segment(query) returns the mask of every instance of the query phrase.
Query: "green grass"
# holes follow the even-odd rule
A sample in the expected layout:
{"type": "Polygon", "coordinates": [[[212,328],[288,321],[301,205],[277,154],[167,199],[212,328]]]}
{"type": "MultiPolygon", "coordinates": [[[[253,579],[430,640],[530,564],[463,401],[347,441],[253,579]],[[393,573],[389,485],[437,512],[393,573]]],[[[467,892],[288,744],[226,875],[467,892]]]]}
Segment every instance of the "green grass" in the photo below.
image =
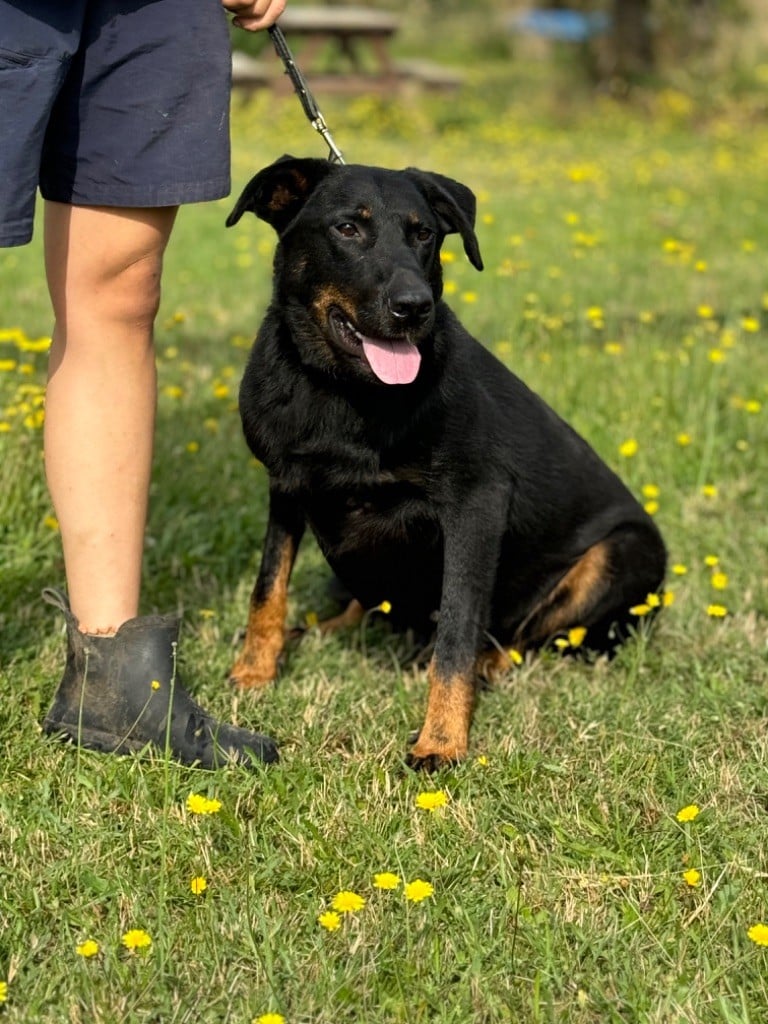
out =
{"type": "MultiPolygon", "coordinates": [[[[157,459],[146,553],[145,610],[184,611],[183,670],[191,688],[216,714],[272,733],[281,743],[282,763],[266,771],[202,774],[155,760],[107,759],[43,741],[38,727],[62,669],[63,636],[38,591],[63,579],[62,559],[43,480],[34,388],[44,381],[45,353],[17,343],[50,332],[39,241],[0,258],[0,544],[0,881],[0,979],[8,980],[8,1022],[247,1022],[270,1011],[302,1024],[357,1022],[670,1022],[759,1024],[768,1012],[768,950],[748,938],[748,928],[768,920],[766,615],[768,611],[766,417],[768,388],[765,170],[768,128],[745,107],[691,108],[674,92],[645,98],[644,109],[480,100],[471,89],[462,98],[418,104],[322,103],[348,159],[438,169],[471,185],[479,195],[479,233],[487,270],[477,276],[450,238],[449,299],[467,325],[580,430],[644,501],[643,487],[658,487],[658,521],[683,575],[669,577],[674,598],[650,640],[628,645],[614,664],[591,667],[545,657],[526,664],[479,698],[467,763],[431,779],[402,766],[407,734],[421,722],[425,673],[401,664],[404,644],[377,621],[347,636],[308,636],[289,653],[281,681],[259,700],[233,696],[224,682],[258,562],[266,511],[266,478],[244,449],[234,400],[247,349],[269,295],[271,231],[253,219],[224,231],[230,201],[184,210],[166,261],[164,301],[157,332],[161,391],[157,459]],[[373,875],[383,870],[432,883],[435,894],[419,904],[373,886],[373,875]],[[328,933],[316,920],[344,888],[366,897],[365,908],[328,933]],[[198,818],[184,808],[192,791],[220,799],[221,812],[198,818]],[[144,954],[122,950],[121,935],[144,928],[154,941],[144,954]],[[414,806],[421,790],[446,790],[448,805],[431,813],[414,806]],[[717,556],[728,586],[715,590],[706,556],[717,556]],[[99,942],[101,953],[87,961],[74,950],[87,937],[99,942]],[[676,812],[689,803],[702,807],[694,821],[678,823],[676,812]],[[202,897],[189,890],[197,874],[209,881],[202,897]],[[707,614],[714,602],[728,608],[725,619],[707,614]],[[622,457],[619,446],[632,438],[638,452],[622,457]],[[694,887],[682,877],[692,867],[702,874],[694,887]]],[[[258,98],[235,113],[234,189],[281,152],[323,153],[292,99],[274,108],[258,98]]],[[[322,560],[306,542],[292,584],[291,620],[327,611],[322,560]]]]}

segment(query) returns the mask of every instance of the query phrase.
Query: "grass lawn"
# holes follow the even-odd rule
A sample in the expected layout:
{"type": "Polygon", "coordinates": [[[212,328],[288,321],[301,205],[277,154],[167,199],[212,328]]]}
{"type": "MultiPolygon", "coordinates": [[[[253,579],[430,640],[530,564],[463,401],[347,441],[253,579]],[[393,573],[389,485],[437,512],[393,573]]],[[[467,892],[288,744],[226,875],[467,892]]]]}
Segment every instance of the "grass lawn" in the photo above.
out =
{"type": "MultiPolygon", "coordinates": [[[[486,103],[469,90],[461,97],[422,103],[322,103],[347,159],[438,170],[468,183],[479,196],[478,230],[487,272],[477,275],[452,237],[445,247],[447,297],[468,327],[590,440],[655,514],[669,546],[671,600],[650,640],[630,644],[610,667],[542,657],[525,663],[479,699],[467,763],[431,778],[403,766],[407,734],[421,722],[426,674],[402,663],[403,643],[379,619],[348,635],[323,638],[311,632],[289,653],[280,683],[259,699],[232,695],[225,678],[256,570],[266,515],[266,477],[244,447],[236,407],[237,383],[270,289],[271,230],[251,217],[225,232],[231,200],[183,210],[169,251],[157,334],[160,389],[158,447],[146,552],[145,610],[184,612],[182,665],[189,687],[215,714],[273,734],[281,744],[281,765],[263,771],[202,773],[153,760],[107,759],[43,740],[38,727],[64,664],[61,624],[39,599],[40,588],[64,582],[59,540],[42,473],[40,425],[50,316],[42,276],[42,244],[0,252],[0,681],[0,982],[8,1024],[103,1022],[247,1022],[264,1017],[267,1024],[566,1022],[758,1023],[768,1019],[767,441],[768,389],[768,125],[743,106],[701,110],[677,92],[661,92],[637,108],[574,101],[560,108],[497,95],[486,103]],[[134,931],[152,943],[128,950],[121,938],[134,931]],[[214,801],[195,814],[194,793],[214,801]]],[[[296,103],[258,96],[235,113],[234,189],[282,152],[325,155],[296,103]]],[[[327,612],[324,564],[306,540],[292,585],[292,621],[327,612]]]]}

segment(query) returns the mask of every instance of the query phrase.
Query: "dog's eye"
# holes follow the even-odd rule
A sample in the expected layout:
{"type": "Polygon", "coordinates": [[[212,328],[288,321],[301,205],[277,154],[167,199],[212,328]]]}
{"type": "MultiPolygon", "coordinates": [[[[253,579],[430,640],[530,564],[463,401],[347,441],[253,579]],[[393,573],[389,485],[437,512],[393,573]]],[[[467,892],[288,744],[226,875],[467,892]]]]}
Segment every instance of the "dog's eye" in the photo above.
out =
{"type": "Polygon", "coordinates": [[[427,242],[431,240],[434,236],[434,232],[429,228],[421,226],[417,231],[415,237],[420,242],[427,242]]]}
{"type": "Polygon", "coordinates": [[[355,224],[351,222],[343,222],[335,226],[336,232],[345,238],[353,238],[359,236],[359,230],[355,224]]]}

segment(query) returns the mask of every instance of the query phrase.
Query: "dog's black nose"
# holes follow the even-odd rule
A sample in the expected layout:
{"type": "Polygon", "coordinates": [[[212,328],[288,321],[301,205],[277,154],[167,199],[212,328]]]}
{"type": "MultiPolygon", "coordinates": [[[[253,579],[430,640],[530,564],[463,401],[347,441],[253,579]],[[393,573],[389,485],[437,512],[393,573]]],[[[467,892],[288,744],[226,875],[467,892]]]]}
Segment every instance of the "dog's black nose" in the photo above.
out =
{"type": "Polygon", "coordinates": [[[433,308],[433,300],[431,291],[427,288],[412,287],[400,290],[389,296],[389,307],[392,314],[398,320],[412,324],[424,323],[431,315],[433,308]]]}

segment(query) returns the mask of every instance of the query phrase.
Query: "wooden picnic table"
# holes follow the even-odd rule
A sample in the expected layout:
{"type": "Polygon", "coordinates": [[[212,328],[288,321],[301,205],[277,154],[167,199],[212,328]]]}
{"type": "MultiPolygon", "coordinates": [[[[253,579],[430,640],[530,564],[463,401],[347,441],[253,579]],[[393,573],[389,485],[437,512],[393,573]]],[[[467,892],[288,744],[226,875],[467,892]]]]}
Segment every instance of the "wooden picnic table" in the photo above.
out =
{"type": "MultiPolygon", "coordinates": [[[[360,93],[371,92],[384,93],[397,91],[408,83],[437,88],[454,88],[461,84],[461,75],[425,61],[401,63],[394,60],[390,45],[401,26],[401,19],[393,14],[360,6],[330,7],[294,6],[289,4],[278,21],[298,65],[311,87],[319,95],[330,92],[360,93]]],[[[233,67],[235,84],[254,87],[265,84],[280,92],[289,92],[292,88],[289,77],[281,73],[277,62],[270,63],[272,55],[258,61],[236,54],[233,67]]]]}
{"type": "Polygon", "coordinates": [[[390,42],[400,28],[400,19],[391,14],[362,7],[306,7],[289,5],[279,19],[279,23],[303,73],[313,83],[333,85],[336,90],[353,91],[373,88],[380,92],[396,85],[398,72],[390,51],[390,42]]]}

